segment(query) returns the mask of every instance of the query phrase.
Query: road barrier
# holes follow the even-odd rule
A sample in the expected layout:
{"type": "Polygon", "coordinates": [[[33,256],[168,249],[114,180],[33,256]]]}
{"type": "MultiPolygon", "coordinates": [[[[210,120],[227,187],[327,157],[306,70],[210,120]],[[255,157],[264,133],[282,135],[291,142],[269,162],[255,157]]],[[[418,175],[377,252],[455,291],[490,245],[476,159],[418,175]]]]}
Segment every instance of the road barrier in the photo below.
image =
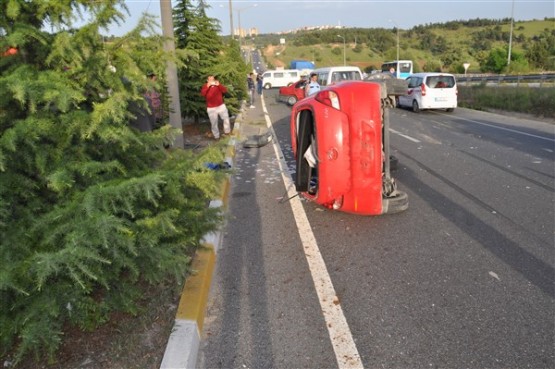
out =
{"type": "Polygon", "coordinates": [[[555,73],[543,73],[541,74],[515,75],[504,75],[478,74],[456,75],[457,81],[459,84],[466,85],[479,85],[481,84],[489,86],[513,86],[517,87],[522,84],[528,87],[555,87],[555,73]]]}

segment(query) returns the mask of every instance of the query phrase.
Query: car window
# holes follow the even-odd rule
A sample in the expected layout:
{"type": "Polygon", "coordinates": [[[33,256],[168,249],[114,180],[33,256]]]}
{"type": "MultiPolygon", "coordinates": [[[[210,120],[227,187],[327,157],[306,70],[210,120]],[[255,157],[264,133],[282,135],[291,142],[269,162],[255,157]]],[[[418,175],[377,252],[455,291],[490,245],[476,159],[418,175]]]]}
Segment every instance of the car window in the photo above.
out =
{"type": "Polygon", "coordinates": [[[401,73],[410,73],[411,71],[411,63],[400,63],[400,64],[399,68],[401,73]]]}
{"type": "Polygon", "coordinates": [[[263,78],[269,78],[271,75],[271,73],[264,73],[263,78]]]}
{"type": "Polygon", "coordinates": [[[426,85],[431,88],[453,88],[455,84],[455,80],[453,76],[449,76],[442,75],[438,76],[431,76],[427,78],[426,85]]]}
{"type": "Polygon", "coordinates": [[[415,77],[410,77],[406,80],[408,80],[408,86],[409,88],[413,88],[419,85],[416,83],[418,79],[415,77]]]}
{"type": "Polygon", "coordinates": [[[274,78],[282,78],[284,77],[284,73],[280,72],[282,73],[276,73],[274,74],[274,78]]]}
{"type": "Polygon", "coordinates": [[[293,77],[297,77],[297,72],[290,72],[290,76],[293,77]]]}
{"type": "Polygon", "coordinates": [[[327,73],[320,73],[318,76],[318,83],[322,86],[323,86],[327,85],[327,81],[329,73],[325,72],[327,73]]]}

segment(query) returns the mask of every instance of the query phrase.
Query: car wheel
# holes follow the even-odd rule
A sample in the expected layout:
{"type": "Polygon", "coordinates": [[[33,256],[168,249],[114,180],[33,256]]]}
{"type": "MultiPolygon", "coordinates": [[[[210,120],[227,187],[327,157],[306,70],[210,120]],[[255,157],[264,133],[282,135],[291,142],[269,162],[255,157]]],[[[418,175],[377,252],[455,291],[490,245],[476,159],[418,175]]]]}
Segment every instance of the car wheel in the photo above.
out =
{"type": "Polygon", "coordinates": [[[413,112],[418,113],[420,112],[420,108],[417,101],[415,100],[413,100],[412,106],[413,112]]]}
{"type": "Polygon", "coordinates": [[[454,110],[454,108],[450,108],[446,109],[446,112],[453,112],[454,110]]]}
{"type": "Polygon", "coordinates": [[[309,189],[309,184],[311,169],[307,161],[304,156],[304,154],[312,142],[313,128],[314,123],[310,111],[303,111],[301,114],[296,134],[297,138],[297,143],[295,179],[295,187],[298,192],[307,192],[309,189]]]}
{"type": "Polygon", "coordinates": [[[297,101],[297,98],[294,96],[290,96],[289,98],[288,96],[287,102],[290,106],[294,105],[297,101]]]}
{"type": "Polygon", "coordinates": [[[271,84],[269,83],[268,83],[264,85],[264,88],[267,90],[271,88],[271,84]]]}
{"type": "Polygon", "coordinates": [[[397,191],[396,196],[386,198],[382,198],[382,214],[389,214],[398,213],[407,210],[409,206],[408,196],[405,192],[397,191]]]}

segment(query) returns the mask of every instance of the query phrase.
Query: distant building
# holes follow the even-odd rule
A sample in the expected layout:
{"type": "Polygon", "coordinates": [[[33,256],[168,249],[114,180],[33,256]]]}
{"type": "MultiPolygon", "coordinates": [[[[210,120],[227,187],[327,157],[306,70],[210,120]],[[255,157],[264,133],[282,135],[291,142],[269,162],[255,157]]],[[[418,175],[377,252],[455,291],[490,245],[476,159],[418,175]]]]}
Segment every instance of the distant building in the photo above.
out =
{"type": "Polygon", "coordinates": [[[285,34],[296,33],[300,31],[324,30],[329,29],[340,29],[345,28],[344,26],[336,25],[324,25],[320,26],[307,26],[291,30],[279,32],[276,34],[285,34]]]}
{"type": "Polygon", "coordinates": [[[240,36],[241,37],[245,37],[250,36],[248,37],[257,36],[259,33],[258,28],[254,27],[248,29],[238,28],[235,30],[235,34],[240,36]]]}

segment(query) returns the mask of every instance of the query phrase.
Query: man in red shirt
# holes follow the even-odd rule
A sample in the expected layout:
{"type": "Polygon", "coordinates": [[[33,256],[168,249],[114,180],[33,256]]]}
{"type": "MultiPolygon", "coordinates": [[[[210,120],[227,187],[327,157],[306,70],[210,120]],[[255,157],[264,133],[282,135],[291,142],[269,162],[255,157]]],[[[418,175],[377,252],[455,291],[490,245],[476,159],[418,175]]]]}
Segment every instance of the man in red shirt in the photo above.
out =
{"type": "Polygon", "coordinates": [[[204,84],[201,89],[201,93],[206,99],[207,111],[211,124],[211,129],[213,136],[217,141],[220,137],[220,133],[218,125],[218,116],[223,120],[224,135],[229,135],[231,130],[229,116],[227,108],[223,100],[223,95],[227,92],[227,88],[216,79],[214,75],[209,75],[207,79],[207,83],[204,84]]]}

